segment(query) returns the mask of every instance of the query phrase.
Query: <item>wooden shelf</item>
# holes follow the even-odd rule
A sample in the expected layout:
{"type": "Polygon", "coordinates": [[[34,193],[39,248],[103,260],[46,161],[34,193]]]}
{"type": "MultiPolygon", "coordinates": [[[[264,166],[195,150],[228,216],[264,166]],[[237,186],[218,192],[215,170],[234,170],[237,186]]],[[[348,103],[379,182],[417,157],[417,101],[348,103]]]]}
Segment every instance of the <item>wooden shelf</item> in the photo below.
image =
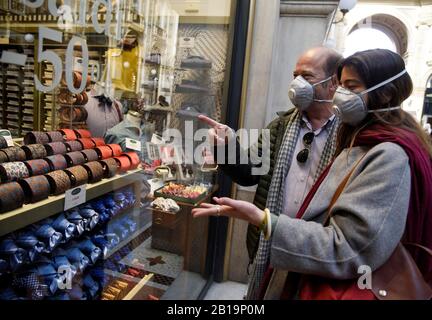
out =
{"type": "Polygon", "coordinates": [[[155,274],[151,273],[147,275],[122,299],[124,300],[133,300],[133,299],[141,290],[146,284],[154,275],[155,274]]]}
{"type": "MultiPolygon", "coordinates": [[[[0,236],[4,235],[59,213],[63,211],[65,195],[63,193],[62,195],[49,197],[48,199],[32,204],[25,205],[20,208],[0,215],[0,236]]],[[[134,183],[141,179],[142,179],[142,169],[135,169],[137,170],[130,171],[122,175],[116,175],[115,177],[108,179],[103,179],[102,181],[92,184],[87,184],[86,201],[88,201],[103,195],[112,191],[134,183]]]]}

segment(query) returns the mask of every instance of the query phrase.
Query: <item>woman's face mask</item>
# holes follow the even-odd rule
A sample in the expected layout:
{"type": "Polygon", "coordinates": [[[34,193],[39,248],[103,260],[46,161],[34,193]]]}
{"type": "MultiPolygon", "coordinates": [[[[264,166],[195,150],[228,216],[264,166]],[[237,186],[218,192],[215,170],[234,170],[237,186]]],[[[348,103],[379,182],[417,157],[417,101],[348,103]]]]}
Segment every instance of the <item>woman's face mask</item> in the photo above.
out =
{"type": "Polygon", "coordinates": [[[369,111],[367,107],[362,96],[379,88],[389,83],[405,74],[408,71],[404,70],[396,75],[360,93],[356,93],[349,90],[343,87],[339,86],[335,93],[333,100],[335,114],[340,117],[342,122],[348,124],[355,126],[365,119],[368,113],[372,113],[385,112],[393,110],[400,109],[400,106],[389,108],[370,110],[369,111]]]}
{"type": "Polygon", "coordinates": [[[294,79],[291,83],[289,91],[289,97],[291,101],[300,111],[304,111],[308,109],[313,102],[326,103],[331,103],[333,100],[320,100],[314,98],[315,94],[314,88],[318,85],[329,81],[332,77],[327,78],[314,84],[311,84],[305,79],[300,75],[294,79]]]}

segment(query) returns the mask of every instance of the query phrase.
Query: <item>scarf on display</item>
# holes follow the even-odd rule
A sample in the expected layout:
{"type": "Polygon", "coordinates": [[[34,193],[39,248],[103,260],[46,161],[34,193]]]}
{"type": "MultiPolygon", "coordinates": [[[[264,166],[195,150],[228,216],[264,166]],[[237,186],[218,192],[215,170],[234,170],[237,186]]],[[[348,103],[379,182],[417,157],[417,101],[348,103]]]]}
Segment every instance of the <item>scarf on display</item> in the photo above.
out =
{"type": "MultiPolygon", "coordinates": [[[[300,111],[295,110],[292,115],[287,126],[281,147],[279,151],[268,194],[266,206],[270,212],[279,216],[283,213],[284,193],[284,189],[285,178],[291,165],[299,135],[302,122],[300,111]]],[[[260,290],[260,285],[264,277],[264,275],[269,265],[270,257],[270,249],[271,239],[266,241],[261,233],[259,242],[259,246],[255,262],[249,282],[247,295],[247,299],[251,300],[255,300],[259,298],[260,290]]],[[[336,137],[339,124],[339,120],[336,116],[328,127],[329,135],[321,156],[320,162],[315,175],[315,180],[318,178],[333,158],[336,148],[336,137]]]]}

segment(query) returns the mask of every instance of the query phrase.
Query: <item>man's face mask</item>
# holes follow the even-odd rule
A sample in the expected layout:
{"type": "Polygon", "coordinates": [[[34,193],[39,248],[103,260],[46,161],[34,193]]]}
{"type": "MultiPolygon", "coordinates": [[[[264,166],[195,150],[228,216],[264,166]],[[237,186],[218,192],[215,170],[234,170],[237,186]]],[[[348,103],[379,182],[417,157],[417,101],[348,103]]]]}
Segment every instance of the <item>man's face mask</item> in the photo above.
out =
{"type": "Polygon", "coordinates": [[[389,83],[405,74],[408,71],[404,70],[396,75],[360,93],[356,93],[349,90],[340,86],[337,89],[333,99],[334,109],[336,115],[340,117],[342,122],[348,124],[355,126],[365,119],[368,113],[374,113],[385,112],[393,110],[400,109],[400,106],[393,107],[373,110],[368,110],[368,109],[362,97],[362,96],[379,88],[389,83]]]}
{"type": "Polygon", "coordinates": [[[314,84],[311,84],[305,79],[300,75],[293,80],[290,85],[289,93],[289,97],[292,103],[301,111],[306,111],[310,106],[313,102],[324,103],[328,103],[333,101],[331,100],[323,100],[315,99],[315,86],[319,85],[328,81],[333,77],[329,77],[321,81],[314,84]]]}

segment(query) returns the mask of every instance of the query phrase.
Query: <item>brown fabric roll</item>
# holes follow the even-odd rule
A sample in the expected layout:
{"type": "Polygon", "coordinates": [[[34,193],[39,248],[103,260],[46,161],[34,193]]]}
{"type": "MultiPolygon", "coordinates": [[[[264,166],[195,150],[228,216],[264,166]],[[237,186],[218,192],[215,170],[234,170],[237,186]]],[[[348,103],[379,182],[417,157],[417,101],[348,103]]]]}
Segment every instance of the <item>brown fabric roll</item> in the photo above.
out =
{"type": "Polygon", "coordinates": [[[44,132],[33,131],[28,133],[24,136],[24,143],[25,145],[38,144],[45,144],[50,142],[49,136],[44,132]]]}
{"type": "Polygon", "coordinates": [[[19,183],[24,191],[25,197],[25,203],[34,203],[48,198],[50,194],[50,184],[48,180],[45,176],[41,175],[32,177],[19,181],[19,183]]]}
{"type": "Polygon", "coordinates": [[[2,151],[0,151],[0,163],[8,162],[8,158],[6,154],[7,153],[5,153],[2,151]]]}
{"type": "Polygon", "coordinates": [[[9,182],[11,183],[1,184],[0,187],[0,213],[8,212],[9,211],[22,207],[25,202],[25,197],[24,192],[21,187],[17,182],[9,182]]]}
{"type": "Polygon", "coordinates": [[[47,157],[43,160],[45,160],[49,163],[50,167],[51,170],[53,171],[66,169],[68,166],[68,165],[67,161],[64,155],[53,155],[48,157],[47,157]]]}
{"type": "Polygon", "coordinates": [[[5,149],[2,149],[2,153],[3,152],[7,155],[8,161],[8,162],[19,161],[25,161],[26,159],[26,154],[24,150],[20,147],[14,146],[13,147],[9,147],[5,149]]]}
{"type": "Polygon", "coordinates": [[[51,169],[50,165],[46,160],[42,159],[37,159],[35,160],[31,160],[24,162],[28,169],[30,174],[30,176],[34,176],[43,175],[51,171],[51,169]]]}
{"type": "Polygon", "coordinates": [[[116,175],[118,170],[118,164],[116,160],[112,158],[103,160],[98,161],[102,164],[104,170],[105,176],[106,178],[110,178],[116,175]]]}
{"type": "Polygon", "coordinates": [[[69,142],[65,142],[66,146],[68,150],[68,152],[80,151],[83,150],[82,144],[78,141],[67,141],[69,142]]]}
{"type": "Polygon", "coordinates": [[[29,171],[24,162],[7,162],[9,163],[4,163],[0,165],[0,173],[1,181],[4,182],[8,182],[15,181],[23,179],[28,178],[30,175],[29,171]]]}
{"type": "Polygon", "coordinates": [[[51,190],[51,194],[56,195],[62,194],[67,190],[71,188],[71,181],[68,175],[65,171],[61,170],[57,170],[57,171],[52,172],[45,175],[47,178],[50,184],[51,190]]]}
{"type": "Polygon", "coordinates": [[[83,165],[86,169],[88,173],[89,177],[89,182],[94,183],[100,181],[104,176],[104,170],[102,164],[97,161],[92,161],[94,162],[90,162],[83,165]]]}
{"type": "Polygon", "coordinates": [[[47,134],[49,138],[49,142],[63,142],[64,140],[63,134],[61,132],[57,131],[50,131],[52,132],[47,132],[47,134]]]}
{"type": "Polygon", "coordinates": [[[73,188],[87,183],[89,179],[89,176],[87,171],[83,166],[79,165],[80,166],[75,166],[64,170],[69,176],[71,180],[73,188]]]}
{"type": "Polygon", "coordinates": [[[67,153],[67,149],[66,145],[62,142],[51,142],[53,143],[45,144],[45,148],[47,152],[48,155],[64,154],[67,153]]]}
{"type": "Polygon", "coordinates": [[[96,161],[100,158],[99,157],[96,151],[97,150],[92,149],[84,149],[86,150],[82,150],[81,152],[84,156],[86,160],[86,162],[96,161]]]}
{"type": "Polygon", "coordinates": [[[36,159],[40,159],[45,157],[47,156],[47,152],[45,147],[41,144],[31,144],[33,145],[28,145],[22,146],[22,148],[24,151],[28,160],[36,159]]]}
{"type": "Polygon", "coordinates": [[[68,163],[68,167],[70,167],[80,165],[85,163],[86,161],[85,157],[84,156],[81,152],[77,151],[73,152],[71,152],[64,155],[68,163]]]}

